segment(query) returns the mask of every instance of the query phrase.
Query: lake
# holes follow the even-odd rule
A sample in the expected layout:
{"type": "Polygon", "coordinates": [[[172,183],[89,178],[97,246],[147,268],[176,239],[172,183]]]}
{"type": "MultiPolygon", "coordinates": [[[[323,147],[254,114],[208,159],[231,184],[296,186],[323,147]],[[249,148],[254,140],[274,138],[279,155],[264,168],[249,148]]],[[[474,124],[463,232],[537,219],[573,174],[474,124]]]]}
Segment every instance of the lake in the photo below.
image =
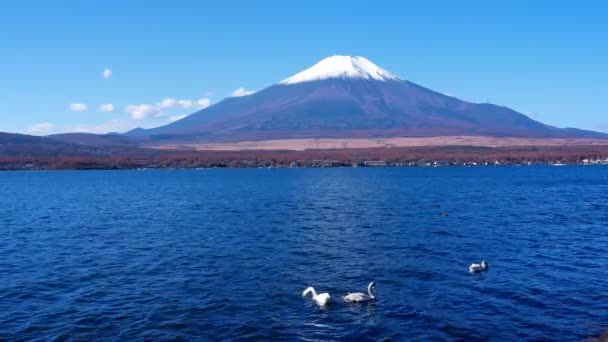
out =
{"type": "Polygon", "coordinates": [[[0,340],[100,339],[107,340],[267,340],[271,338],[310,341],[363,340],[583,340],[608,328],[608,257],[608,167],[493,167],[314,169],[241,169],[118,171],[0,172],[0,340]],[[378,300],[370,304],[346,304],[339,297],[351,291],[364,291],[371,280],[377,281],[378,300]],[[334,296],[334,304],[323,309],[301,295],[308,285],[334,296]],[[489,272],[469,275],[468,264],[484,259],[490,262],[489,272]]]}

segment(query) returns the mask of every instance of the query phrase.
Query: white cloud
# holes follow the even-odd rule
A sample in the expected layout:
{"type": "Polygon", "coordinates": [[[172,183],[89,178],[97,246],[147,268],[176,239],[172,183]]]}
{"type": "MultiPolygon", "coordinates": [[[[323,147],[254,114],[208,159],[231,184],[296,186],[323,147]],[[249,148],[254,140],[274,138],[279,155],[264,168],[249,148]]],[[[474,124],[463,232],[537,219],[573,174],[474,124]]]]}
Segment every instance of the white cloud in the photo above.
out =
{"type": "Polygon", "coordinates": [[[88,109],[87,105],[82,103],[73,103],[69,105],[69,110],[74,112],[78,112],[85,111],[88,109]]]}
{"type": "Polygon", "coordinates": [[[177,100],[173,98],[166,98],[161,101],[161,102],[157,103],[157,106],[161,108],[188,108],[192,107],[193,103],[191,100],[177,100]]]}
{"type": "Polygon", "coordinates": [[[173,122],[179,120],[180,120],[188,116],[187,114],[183,114],[185,115],[180,115],[170,116],[168,119],[169,122],[173,122]]]}
{"type": "Polygon", "coordinates": [[[156,106],[163,109],[166,108],[182,108],[186,109],[191,108],[201,108],[199,109],[205,108],[211,105],[211,100],[207,98],[202,98],[196,101],[184,99],[180,100],[177,100],[173,98],[166,98],[156,104],[156,106]]]}
{"type": "Polygon", "coordinates": [[[209,107],[211,104],[211,100],[208,98],[200,98],[196,103],[198,108],[203,109],[209,107]]]}
{"type": "Polygon", "coordinates": [[[249,95],[255,93],[255,91],[247,90],[242,87],[239,87],[241,88],[235,90],[232,92],[232,96],[236,96],[237,97],[249,95]]]}
{"type": "Polygon", "coordinates": [[[114,107],[113,104],[102,104],[99,108],[100,111],[103,112],[112,112],[114,111],[114,107]]]}
{"type": "Polygon", "coordinates": [[[170,122],[178,120],[186,116],[187,115],[177,115],[171,116],[163,111],[165,110],[177,108],[186,109],[203,109],[210,106],[212,102],[209,98],[204,98],[194,101],[185,99],[177,100],[173,98],[166,98],[155,104],[150,104],[128,105],[124,110],[131,114],[132,119],[136,120],[140,120],[152,118],[167,118],[170,122]]]}
{"type": "Polygon", "coordinates": [[[141,120],[149,118],[158,118],[166,116],[161,110],[158,106],[151,105],[147,104],[140,104],[138,105],[130,105],[126,106],[125,111],[131,114],[132,119],[137,120],[141,120]]]}
{"type": "Polygon", "coordinates": [[[102,73],[102,78],[104,79],[108,79],[110,78],[112,74],[112,70],[108,68],[105,68],[102,73]]]}
{"type": "Polygon", "coordinates": [[[176,106],[177,104],[177,100],[172,98],[166,98],[157,104],[160,108],[172,108],[176,106]]]}
{"type": "Polygon", "coordinates": [[[46,122],[42,123],[34,124],[27,129],[27,132],[31,134],[38,135],[46,134],[53,130],[54,126],[53,124],[46,122]]]}
{"type": "Polygon", "coordinates": [[[181,108],[192,108],[194,104],[193,101],[189,100],[178,100],[177,102],[177,106],[181,108]]]}

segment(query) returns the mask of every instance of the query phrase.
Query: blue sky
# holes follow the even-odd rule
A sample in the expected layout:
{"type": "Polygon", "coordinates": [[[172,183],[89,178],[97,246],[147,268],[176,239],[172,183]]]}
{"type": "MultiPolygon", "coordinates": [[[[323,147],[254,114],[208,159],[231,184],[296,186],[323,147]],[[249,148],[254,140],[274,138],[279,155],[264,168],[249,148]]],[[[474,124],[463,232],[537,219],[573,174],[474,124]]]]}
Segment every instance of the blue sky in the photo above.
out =
{"type": "Polygon", "coordinates": [[[494,103],[510,107],[551,125],[608,131],[608,111],[602,102],[608,93],[608,3],[600,1],[316,1],[36,1],[21,0],[3,3],[0,17],[0,131],[40,134],[70,131],[123,131],[137,126],[150,127],[162,124],[232,95],[235,90],[255,91],[286,78],[328,56],[338,54],[365,56],[380,66],[410,81],[469,101],[494,103]],[[106,68],[112,71],[105,79],[102,74],[106,68]]]}

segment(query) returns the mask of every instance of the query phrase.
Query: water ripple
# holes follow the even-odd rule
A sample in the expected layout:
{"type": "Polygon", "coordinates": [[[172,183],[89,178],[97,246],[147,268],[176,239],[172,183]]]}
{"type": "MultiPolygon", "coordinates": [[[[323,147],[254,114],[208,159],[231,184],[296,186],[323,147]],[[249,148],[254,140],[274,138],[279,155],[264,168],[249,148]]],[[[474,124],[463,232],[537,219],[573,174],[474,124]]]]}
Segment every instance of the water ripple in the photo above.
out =
{"type": "Polygon", "coordinates": [[[605,223],[608,218],[608,168],[518,168],[492,168],[151,171],[143,172],[14,172],[0,175],[0,340],[165,340],[169,339],[342,341],[421,340],[582,340],[605,329],[608,266],[604,255],[608,247],[605,223]],[[379,297],[375,304],[348,305],[339,301],[325,309],[301,297],[301,291],[310,284],[337,297],[349,291],[363,291],[370,280],[377,280],[379,297]],[[468,275],[467,263],[484,258],[491,261],[489,273],[468,275]]]}

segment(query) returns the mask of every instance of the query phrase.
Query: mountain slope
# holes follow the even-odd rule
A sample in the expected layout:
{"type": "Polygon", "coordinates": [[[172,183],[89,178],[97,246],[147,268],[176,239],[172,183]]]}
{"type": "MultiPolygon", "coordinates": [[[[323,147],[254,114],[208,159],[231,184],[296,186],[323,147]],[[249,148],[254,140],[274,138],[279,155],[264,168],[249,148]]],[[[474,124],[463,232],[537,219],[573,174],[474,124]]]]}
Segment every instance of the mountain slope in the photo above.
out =
{"type": "Polygon", "coordinates": [[[130,153],[140,153],[145,150],[136,147],[126,146],[95,146],[72,142],[63,141],[47,137],[32,136],[23,134],[9,133],[0,132],[0,159],[12,157],[27,158],[58,158],[81,157],[106,157],[120,155],[126,155],[130,153]]]}
{"type": "Polygon", "coordinates": [[[366,137],[389,137],[463,135],[481,135],[499,137],[556,138],[606,138],[604,134],[586,131],[561,129],[546,125],[508,108],[489,104],[477,104],[464,101],[433,91],[399,78],[362,57],[334,56],[325,59],[310,68],[274,85],[248,96],[230,98],[168,125],[148,130],[139,130],[131,135],[153,136],[157,139],[176,139],[210,141],[233,141],[294,138],[366,137]]]}

